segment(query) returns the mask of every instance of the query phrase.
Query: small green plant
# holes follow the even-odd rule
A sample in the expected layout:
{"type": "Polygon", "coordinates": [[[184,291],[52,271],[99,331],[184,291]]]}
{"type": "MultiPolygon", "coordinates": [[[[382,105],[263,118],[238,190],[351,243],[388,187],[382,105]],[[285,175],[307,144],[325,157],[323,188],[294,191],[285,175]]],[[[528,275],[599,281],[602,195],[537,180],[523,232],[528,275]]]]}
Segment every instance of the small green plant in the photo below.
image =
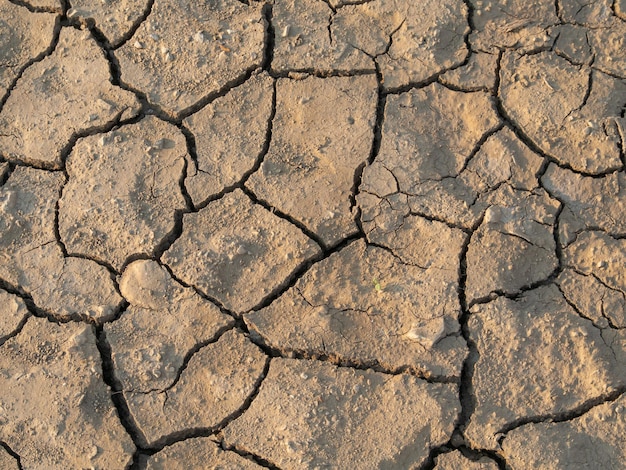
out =
{"type": "Polygon", "coordinates": [[[373,282],[374,288],[378,293],[382,292],[382,287],[378,279],[377,278],[373,278],[373,282]]]}

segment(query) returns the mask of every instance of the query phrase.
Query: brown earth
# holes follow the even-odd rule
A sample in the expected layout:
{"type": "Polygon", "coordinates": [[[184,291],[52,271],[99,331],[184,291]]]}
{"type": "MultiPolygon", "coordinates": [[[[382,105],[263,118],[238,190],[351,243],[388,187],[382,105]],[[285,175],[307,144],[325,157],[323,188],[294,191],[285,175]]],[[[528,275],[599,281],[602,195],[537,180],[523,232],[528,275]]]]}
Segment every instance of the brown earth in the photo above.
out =
{"type": "Polygon", "coordinates": [[[622,469],[626,458],[626,0],[217,0],[0,0],[0,469],[461,469],[622,469]]]}

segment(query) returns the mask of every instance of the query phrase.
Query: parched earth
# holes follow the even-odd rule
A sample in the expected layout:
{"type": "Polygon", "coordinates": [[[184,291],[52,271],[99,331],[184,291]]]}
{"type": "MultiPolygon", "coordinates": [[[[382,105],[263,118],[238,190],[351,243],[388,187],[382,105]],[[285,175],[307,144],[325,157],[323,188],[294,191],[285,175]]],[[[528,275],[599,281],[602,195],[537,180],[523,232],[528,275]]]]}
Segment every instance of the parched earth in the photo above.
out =
{"type": "Polygon", "coordinates": [[[0,468],[5,469],[470,469],[622,469],[626,460],[626,0],[209,0],[0,0],[0,468]]]}

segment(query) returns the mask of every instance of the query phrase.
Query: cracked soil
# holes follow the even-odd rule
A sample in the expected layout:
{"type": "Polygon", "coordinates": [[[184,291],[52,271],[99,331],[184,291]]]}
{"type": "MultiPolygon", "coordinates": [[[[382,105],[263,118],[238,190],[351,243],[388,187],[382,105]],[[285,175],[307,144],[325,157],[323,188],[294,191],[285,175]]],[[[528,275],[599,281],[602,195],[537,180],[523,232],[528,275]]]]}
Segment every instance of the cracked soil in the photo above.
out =
{"type": "Polygon", "coordinates": [[[437,470],[624,469],[626,455],[626,0],[103,0],[0,0],[0,469],[433,469],[437,470]]]}

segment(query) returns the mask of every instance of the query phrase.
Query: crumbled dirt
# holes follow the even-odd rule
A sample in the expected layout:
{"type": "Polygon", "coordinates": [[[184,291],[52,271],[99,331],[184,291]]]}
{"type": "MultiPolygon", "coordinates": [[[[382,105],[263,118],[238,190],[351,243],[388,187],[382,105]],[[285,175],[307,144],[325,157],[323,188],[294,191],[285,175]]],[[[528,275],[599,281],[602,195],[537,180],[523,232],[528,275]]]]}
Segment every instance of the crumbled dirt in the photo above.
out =
{"type": "Polygon", "coordinates": [[[211,0],[0,0],[0,468],[13,470],[235,468],[295,470],[337,468],[436,470],[615,469],[624,467],[626,403],[626,0],[211,0]]]}

